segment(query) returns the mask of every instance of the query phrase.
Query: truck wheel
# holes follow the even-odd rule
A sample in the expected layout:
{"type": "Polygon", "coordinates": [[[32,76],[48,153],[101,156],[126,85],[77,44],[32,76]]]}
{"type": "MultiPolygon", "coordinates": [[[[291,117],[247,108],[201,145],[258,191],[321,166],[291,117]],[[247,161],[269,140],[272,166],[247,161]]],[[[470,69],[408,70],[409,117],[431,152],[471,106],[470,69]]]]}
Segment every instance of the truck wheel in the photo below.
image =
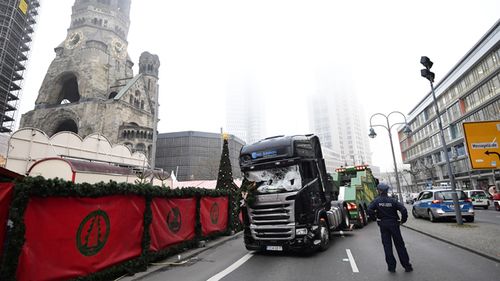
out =
{"type": "Polygon", "coordinates": [[[500,203],[496,202],[495,201],[494,207],[495,205],[495,210],[498,211],[500,211],[500,203]]]}
{"type": "Polygon", "coordinates": [[[465,221],[468,222],[474,222],[474,216],[468,216],[470,217],[465,217],[465,221]]]}
{"type": "Polygon", "coordinates": [[[340,226],[342,230],[343,229],[349,229],[351,227],[350,224],[350,220],[348,211],[346,207],[344,205],[343,210],[343,218],[340,226]]]}
{"type": "Polygon", "coordinates": [[[328,249],[330,240],[329,230],[327,225],[324,219],[320,219],[320,240],[321,240],[319,249],[320,251],[324,251],[328,249]]]}
{"type": "Polygon", "coordinates": [[[363,220],[364,218],[363,223],[365,227],[368,223],[369,222],[367,213],[365,208],[362,208],[363,216],[363,220]]]}
{"type": "Polygon", "coordinates": [[[355,223],[356,228],[360,229],[364,227],[365,225],[364,220],[365,222],[365,216],[364,212],[362,208],[358,207],[358,218],[356,224],[355,223]]]}

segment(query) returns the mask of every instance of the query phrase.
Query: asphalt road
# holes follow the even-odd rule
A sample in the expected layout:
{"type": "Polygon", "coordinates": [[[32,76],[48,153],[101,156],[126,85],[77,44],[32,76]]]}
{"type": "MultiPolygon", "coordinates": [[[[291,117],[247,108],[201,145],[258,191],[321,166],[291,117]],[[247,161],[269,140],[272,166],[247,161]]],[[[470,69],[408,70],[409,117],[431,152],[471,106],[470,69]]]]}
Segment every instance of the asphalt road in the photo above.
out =
{"type": "Polygon", "coordinates": [[[490,205],[489,209],[486,210],[478,208],[475,208],[475,220],[478,222],[482,222],[494,224],[498,225],[500,230],[500,212],[496,211],[494,207],[490,205]]]}
{"type": "Polygon", "coordinates": [[[441,281],[452,280],[497,280],[500,275],[500,264],[493,261],[411,230],[406,228],[401,228],[405,239],[411,260],[415,268],[414,272],[407,273],[398,265],[396,274],[387,271],[379,235],[378,226],[373,222],[367,227],[340,235],[336,234],[328,251],[305,255],[289,253],[262,253],[248,252],[243,245],[242,237],[232,240],[203,252],[184,263],[180,265],[170,266],[133,280],[152,280],[229,281],[284,280],[288,281],[345,280],[424,280],[428,281],[437,280],[441,281]]]}

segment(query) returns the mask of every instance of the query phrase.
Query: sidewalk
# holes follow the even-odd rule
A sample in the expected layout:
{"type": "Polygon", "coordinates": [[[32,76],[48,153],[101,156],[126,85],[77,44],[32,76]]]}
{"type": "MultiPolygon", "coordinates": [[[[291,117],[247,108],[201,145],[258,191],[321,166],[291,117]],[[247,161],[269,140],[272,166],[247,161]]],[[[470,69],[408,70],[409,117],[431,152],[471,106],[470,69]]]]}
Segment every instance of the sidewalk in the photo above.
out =
{"type": "Polygon", "coordinates": [[[494,224],[482,222],[464,223],[463,225],[459,225],[453,220],[433,223],[426,219],[421,218],[415,219],[411,214],[411,207],[407,206],[409,216],[408,221],[403,226],[434,238],[475,253],[500,263],[500,228],[494,224]]]}

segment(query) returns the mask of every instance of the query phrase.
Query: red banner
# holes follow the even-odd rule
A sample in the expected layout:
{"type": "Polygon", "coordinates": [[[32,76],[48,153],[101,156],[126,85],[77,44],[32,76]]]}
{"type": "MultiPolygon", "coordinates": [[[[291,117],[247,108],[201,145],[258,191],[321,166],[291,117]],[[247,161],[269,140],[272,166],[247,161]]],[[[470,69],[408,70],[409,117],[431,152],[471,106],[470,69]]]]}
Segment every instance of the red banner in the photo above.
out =
{"type": "Polygon", "coordinates": [[[10,205],[12,199],[13,189],[14,183],[0,183],[0,261],[2,256],[3,252],[4,241],[6,232],[6,226],[8,218],[8,214],[10,205]]]}
{"type": "Polygon", "coordinates": [[[228,197],[202,197],[200,204],[200,220],[202,227],[202,235],[206,236],[214,232],[218,232],[225,231],[228,225],[228,197]]]}
{"type": "Polygon", "coordinates": [[[151,241],[150,251],[158,251],[165,248],[170,245],[193,239],[195,235],[196,198],[174,199],[154,198],[151,205],[152,213],[152,223],[150,227],[151,241]]]}
{"type": "Polygon", "coordinates": [[[17,280],[64,280],[80,276],[84,276],[141,255],[141,241],[143,233],[143,219],[145,208],[145,199],[138,196],[108,196],[99,198],[31,198],[25,213],[24,221],[26,226],[25,240],[19,260],[17,271],[17,280]]]}

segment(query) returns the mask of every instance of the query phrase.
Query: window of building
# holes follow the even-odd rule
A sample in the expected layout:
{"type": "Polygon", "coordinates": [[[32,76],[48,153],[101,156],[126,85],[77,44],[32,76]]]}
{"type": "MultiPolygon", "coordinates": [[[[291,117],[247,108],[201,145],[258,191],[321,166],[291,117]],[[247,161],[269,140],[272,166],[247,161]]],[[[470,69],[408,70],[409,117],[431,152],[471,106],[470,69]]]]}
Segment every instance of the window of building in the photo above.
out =
{"type": "Polygon", "coordinates": [[[79,88],[77,79],[75,75],[73,74],[67,74],[60,78],[57,84],[60,89],[59,95],[58,97],[57,104],[61,104],[64,100],[67,103],[74,103],[79,101],[80,99],[79,88]]]}
{"type": "Polygon", "coordinates": [[[452,140],[456,139],[458,134],[456,133],[458,132],[457,129],[457,125],[455,124],[451,124],[449,128],[450,128],[450,134],[451,140],[452,140]]]}

